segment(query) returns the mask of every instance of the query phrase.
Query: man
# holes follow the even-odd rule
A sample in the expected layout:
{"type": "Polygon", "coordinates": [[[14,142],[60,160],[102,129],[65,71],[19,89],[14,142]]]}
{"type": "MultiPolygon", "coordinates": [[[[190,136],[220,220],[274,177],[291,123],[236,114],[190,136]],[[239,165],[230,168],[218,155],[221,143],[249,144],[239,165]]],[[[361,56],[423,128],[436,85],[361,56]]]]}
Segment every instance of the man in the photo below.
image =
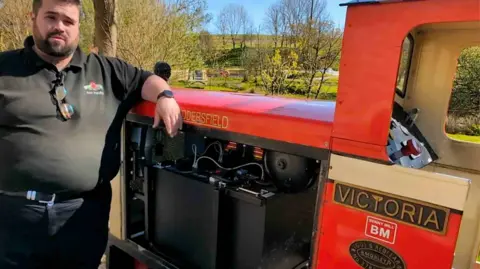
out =
{"type": "Polygon", "coordinates": [[[169,78],[170,80],[171,72],[171,68],[169,64],[165,62],[157,62],[154,67],[154,73],[162,78],[166,81],[168,82],[169,78]]]}
{"type": "Polygon", "coordinates": [[[78,48],[79,34],[80,0],[33,0],[33,35],[26,38],[23,49],[0,53],[0,269],[16,268],[27,269],[33,268],[92,269],[97,268],[107,243],[111,191],[110,180],[117,174],[120,164],[120,132],[123,118],[135,104],[143,99],[156,103],[154,128],[162,119],[170,136],[175,136],[182,123],[179,108],[166,82],[159,77],[136,68],[118,59],[99,56],[95,54],[84,55],[78,48]]]}

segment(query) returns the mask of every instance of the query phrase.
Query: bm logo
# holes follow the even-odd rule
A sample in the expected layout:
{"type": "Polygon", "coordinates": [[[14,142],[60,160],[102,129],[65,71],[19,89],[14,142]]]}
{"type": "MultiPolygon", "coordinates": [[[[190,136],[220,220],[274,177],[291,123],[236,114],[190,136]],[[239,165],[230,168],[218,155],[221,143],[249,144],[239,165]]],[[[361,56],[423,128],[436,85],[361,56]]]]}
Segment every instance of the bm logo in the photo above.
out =
{"type": "Polygon", "coordinates": [[[368,237],[374,238],[383,242],[389,243],[390,244],[394,244],[395,242],[397,230],[397,224],[392,222],[387,221],[377,218],[371,216],[367,216],[367,219],[365,229],[365,235],[368,237]]]}

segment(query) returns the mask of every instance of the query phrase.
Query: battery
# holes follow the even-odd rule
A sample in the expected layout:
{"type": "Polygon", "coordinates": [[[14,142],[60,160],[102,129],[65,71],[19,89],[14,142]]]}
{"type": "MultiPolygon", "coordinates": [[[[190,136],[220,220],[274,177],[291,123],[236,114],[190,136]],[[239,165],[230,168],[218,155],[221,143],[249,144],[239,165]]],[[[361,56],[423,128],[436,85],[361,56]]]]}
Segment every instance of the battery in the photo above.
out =
{"type": "Polygon", "coordinates": [[[196,179],[190,176],[176,173],[165,169],[157,169],[154,183],[152,216],[154,222],[149,229],[153,237],[153,243],[162,254],[186,263],[180,268],[231,269],[290,269],[309,259],[314,223],[316,192],[314,187],[302,193],[263,195],[253,190],[246,191],[242,188],[219,188],[209,182],[196,179]]]}

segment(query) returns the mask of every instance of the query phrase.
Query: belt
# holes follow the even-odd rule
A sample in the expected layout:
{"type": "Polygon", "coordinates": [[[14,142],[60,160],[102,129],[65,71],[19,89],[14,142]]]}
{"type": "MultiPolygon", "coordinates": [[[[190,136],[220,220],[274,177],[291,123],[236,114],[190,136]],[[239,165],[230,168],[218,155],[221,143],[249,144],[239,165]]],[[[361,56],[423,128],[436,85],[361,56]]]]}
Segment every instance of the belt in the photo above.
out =
{"type": "Polygon", "coordinates": [[[67,192],[63,193],[57,193],[49,194],[38,192],[33,190],[17,192],[12,192],[4,191],[0,190],[0,194],[3,195],[17,197],[22,197],[28,200],[34,201],[51,206],[56,202],[59,202],[72,199],[81,198],[84,194],[67,192]]]}

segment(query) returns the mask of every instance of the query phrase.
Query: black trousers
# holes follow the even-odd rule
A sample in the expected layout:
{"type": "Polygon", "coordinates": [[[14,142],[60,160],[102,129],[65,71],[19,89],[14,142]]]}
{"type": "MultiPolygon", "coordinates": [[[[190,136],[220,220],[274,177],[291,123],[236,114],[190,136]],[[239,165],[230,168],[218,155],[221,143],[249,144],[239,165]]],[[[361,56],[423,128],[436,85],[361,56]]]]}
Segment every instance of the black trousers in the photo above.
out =
{"type": "Polygon", "coordinates": [[[29,201],[23,198],[0,195],[0,269],[98,269],[102,255],[105,251],[108,239],[108,225],[111,197],[111,184],[107,184],[81,198],[60,202],[50,206],[33,201],[29,201]]]}

